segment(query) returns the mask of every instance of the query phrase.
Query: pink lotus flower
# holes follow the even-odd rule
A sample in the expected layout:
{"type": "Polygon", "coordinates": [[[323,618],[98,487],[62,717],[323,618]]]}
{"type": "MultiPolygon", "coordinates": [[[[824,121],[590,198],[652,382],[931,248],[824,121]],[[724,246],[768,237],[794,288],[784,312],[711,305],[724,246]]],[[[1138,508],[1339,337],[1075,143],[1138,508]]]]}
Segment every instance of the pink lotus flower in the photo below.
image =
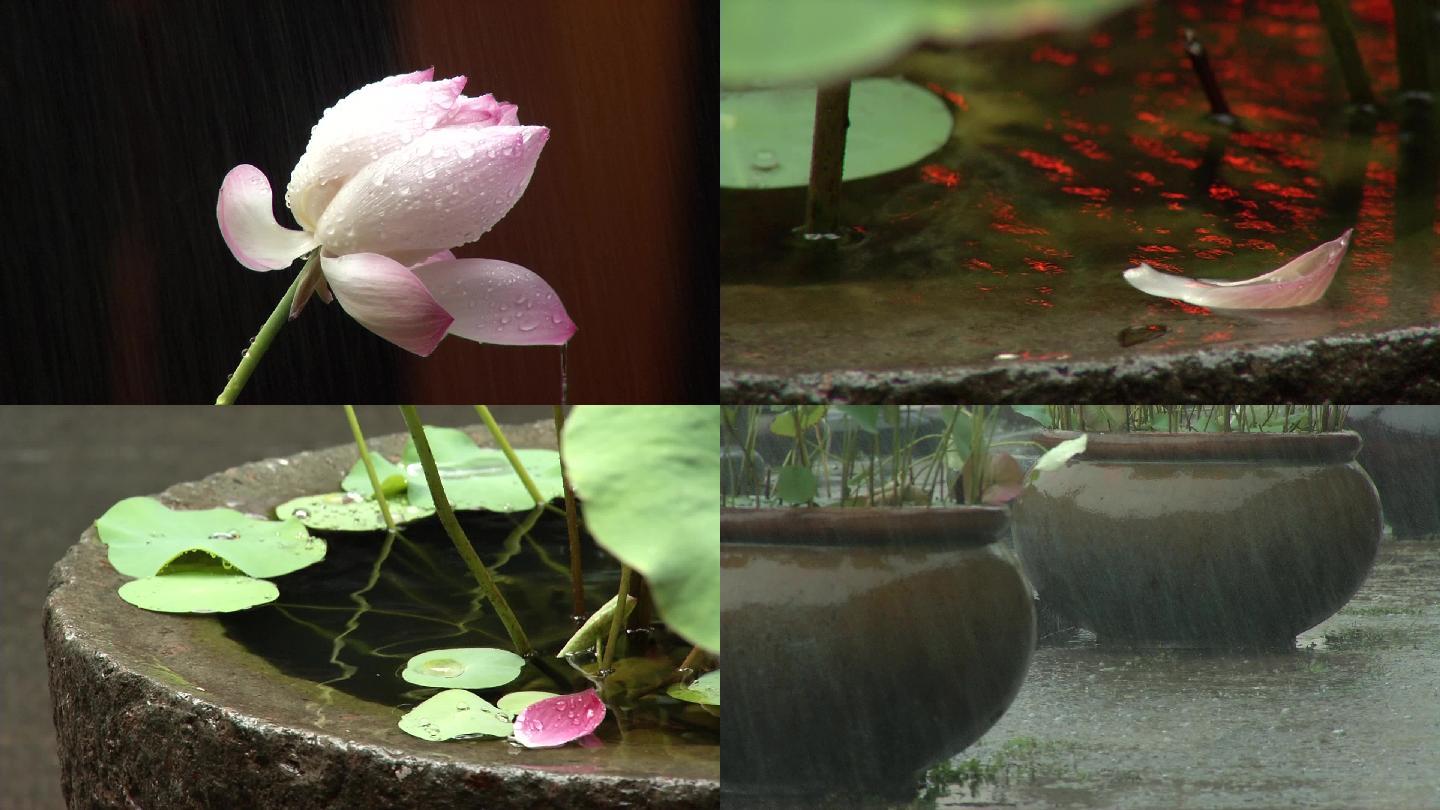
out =
{"type": "Polygon", "coordinates": [[[1152,295],[1179,300],[1193,305],[1224,309],[1278,309],[1304,306],[1318,301],[1328,289],[1345,255],[1353,229],[1349,229],[1336,239],[1316,247],[1276,270],[1250,279],[1229,282],[1191,278],[1159,272],[1146,263],[1124,271],[1124,279],[1137,289],[1152,295]]]}
{"type": "Polygon", "coordinates": [[[513,345],[557,345],[568,341],[576,328],[553,289],[536,274],[520,266],[498,260],[456,259],[449,249],[473,241],[493,227],[522,197],[549,132],[544,126],[519,126],[515,106],[495,101],[494,96],[464,97],[465,76],[432,82],[434,68],[386,78],[356,90],[327,110],[312,130],[307,149],[293,170],[284,199],[303,230],[285,229],[274,220],[270,182],[256,166],[239,164],[223,180],[216,215],[227,246],[242,265],[255,271],[282,269],[318,247],[321,272],[302,282],[290,312],[293,319],[314,292],[328,303],[333,296],[352,317],[380,336],[418,355],[429,355],[447,333],[480,342],[513,345]]]}
{"type": "Polygon", "coordinates": [[[527,747],[552,747],[588,737],[604,719],[606,708],[593,688],[582,692],[549,698],[530,704],[515,718],[513,735],[516,741],[527,747]]]}

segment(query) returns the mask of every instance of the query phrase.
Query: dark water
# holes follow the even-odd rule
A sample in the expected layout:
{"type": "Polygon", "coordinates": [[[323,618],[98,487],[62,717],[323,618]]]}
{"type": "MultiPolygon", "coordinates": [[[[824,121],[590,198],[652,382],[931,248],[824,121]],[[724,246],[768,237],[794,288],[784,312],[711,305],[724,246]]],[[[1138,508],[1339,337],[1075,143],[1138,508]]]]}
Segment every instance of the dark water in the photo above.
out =
{"type": "MultiPolygon", "coordinates": [[[[968,48],[922,50],[899,63],[893,71],[945,98],[956,123],[949,143],[920,163],[882,177],[846,183],[843,213],[853,244],[825,254],[786,238],[803,213],[803,191],[722,191],[722,368],[776,374],[855,368],[884,370],[1018,362],[1117,361],[1132,356],[1380,331],[1434,322],[1440,309],[1440,225],[1436,218],[1439,139],[1433,122],[1400,121],[1394,111],[1371,132],[1349,132],[1344,93],[1315,4],[1290,0],[1240,0],[1233,2],[1147,2],[1091,31],[968,48]],[[1122,280],[1121,271],[1142,261],[1202,278],[1240,279],[1264,273],[1353,226],[1357,233],[1348,259],[1322,303],[1293,311],[1247,314],[1214,311],[1141,294],[1122,280]],[[1243,131],[1232,131],[1208,119],[1209,106],[1182,50],[1184,27],[1197,29],[1243,131]]],[[[1381,99],[1390,98],[1397,83],[1390,3],[1355,2],[1360,46],[1381,99]]]]}
{"type": "MultiPolygon", "coordinates": [[[[472,646],[511,649],[510,638],[436,519],[412,526],[388,545],[384,534],[331,534],[325,561],[276,580],[281,598],[268,606],[220,617],[227,634],[289,675],[322,683],[358,698],[407,709],[442,690],[407,683],[399,676],[409,658],[427,650],[472,646]]],[[[563,678],[561,687],[531,661],[516,680],[500,688],[474,691],[491,702],[510,692],[531,689],[563,693],[589,687],[587,679],[555,654],[573,632],[564,519],[546,512],[527,536],[507,545],[505,540],[526,515],[465,515],[462,524],[551,673],[563,678]]],[[[635,726],[659,729],[675,741],[695,740],[715,744],[715,725],[679,719],[680,709],[661,710],[643,703],[626,717],[635,726]]],[[[584,564],[587,605],[592,609],[612,597],[620,568],[587,540],[584,564]]],[[[628,655],[671,656],[676,662],[690,648],[655,625],[652,632],[632,630],[628,655]]],[[[615,728],[609,722],[598,732],[603,739],[615,728]]]]}

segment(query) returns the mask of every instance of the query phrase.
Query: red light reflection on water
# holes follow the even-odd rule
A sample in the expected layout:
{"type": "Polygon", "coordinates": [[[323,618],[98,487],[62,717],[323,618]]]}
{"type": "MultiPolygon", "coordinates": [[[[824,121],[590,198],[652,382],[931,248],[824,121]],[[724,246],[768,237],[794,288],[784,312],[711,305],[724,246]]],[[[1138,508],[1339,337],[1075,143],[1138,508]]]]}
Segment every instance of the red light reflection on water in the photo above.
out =
{"type": "Polygon", "coordinates": [[[1016,154],[1033,166],[1059,176],[1072,177],[1075,173],[1073,168],[1062,159],[1044,154],[1030,149],[1022,149],[1016,154]]]}
{"type": "Polygon", "coordinates": [[[954,188],[959,185],[960,179],[958,171],[939,164],[928,164],[921,168],[921,179],[928,183],[948,188],[954,188]]]}

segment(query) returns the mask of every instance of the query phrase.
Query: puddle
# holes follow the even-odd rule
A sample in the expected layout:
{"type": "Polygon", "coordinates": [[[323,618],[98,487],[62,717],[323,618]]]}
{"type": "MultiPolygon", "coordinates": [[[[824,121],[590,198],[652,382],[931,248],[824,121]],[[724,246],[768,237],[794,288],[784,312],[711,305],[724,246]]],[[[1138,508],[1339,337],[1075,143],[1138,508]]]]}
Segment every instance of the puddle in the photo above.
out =
{"type": "MultiPolygon", "coordinates": [[[[1440,315],[1440,228],[1436,213],[1439,140],[1434,131],[1406,139],[1397,121],[1382,121],[1371,135],[1347,132],[1343,89],[1313,3],[1263,0],[1252,3],[1145,3],[1087,33],[913,54],[899,65],[903,75],[947,100],[956,128],[940,151],[899,172],[845,184],[842,218],[859,238],[817,250],[787,237],[804,212],[804,190],[721,191],[722,366],[729,372],[780,376],[854,369],[885,371],[1024,364],[1047,367],[1085,361],[1107,363],[1208,349],[1251,347],[1433,324],[1440,315]],[[1127,285],[1120,272],[1141,261],[1196,276],[1233,280],[1264,273],[1353,226],[1357,230],[1350,254],[1326,297],[1315,306],[1261,315],[1216,311],[1144,295],[1127,285]],[[1184,56],[1182,28],[1197,28],[1244,131],[1232,131],[1208,120],[1206,99],[1184,56]]],[[[1360,44],[1376,86],[1387,95],[1397,83],[1387,1],[1355,3],[1360,44]]]]}
{"type": "Polygon", "coordinates": [[[1279,807],[1385,808],[1434,806],[1440,791],[1440,737],[1437,733],[1435,670],[1440,664],[1440,547],[1432,542],[1386,542],[1368,582],[1347,607],[1297,640],[1297,650],[1270,654],[1209,654],[1176,650],[1146,651],[1108,649],[1082,638],[1067,646],[1040,647],[1017,700],[987,736],[952,762],[989,772],[973,797],[964,787],[938,800],[939,807],[1010,805],[1032,808],[1279,807]]]}

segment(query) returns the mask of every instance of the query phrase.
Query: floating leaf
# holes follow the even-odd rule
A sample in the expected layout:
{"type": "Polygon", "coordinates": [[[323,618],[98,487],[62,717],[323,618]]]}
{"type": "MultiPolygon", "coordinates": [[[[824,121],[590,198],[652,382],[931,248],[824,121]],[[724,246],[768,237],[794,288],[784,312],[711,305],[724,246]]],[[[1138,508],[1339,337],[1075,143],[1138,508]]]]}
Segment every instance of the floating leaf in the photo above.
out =
{"type": "MultiPolygon", "coordinates": [[[[590,616],[567,642],[556,656],[558,658],[592,647],[597,639],[605,637],[608,633],[617,607],[618,594],[613,596],[590,616]]],[[[627,619],[637,603],[637,598],[627,595],[626,602],[625,616],[627,619]]]]}
{"type": "Polygon", "coordinates": [[[715,670],[701,676],[687,686],[683,684],[672,684],[666,691],[667,695],[676,699],[699,704],[719,706],[720,702],[720,670],[715,670]]]}
{"type": "MultiPolygon", "coordinates": [[[[338,492],[297,498],[276,507],[276,515],[282,518],[293,518],[311,529],[335,531],[374,531],[387,529],[377,501],[356,492],[338,492]]],[[[386,497],[393,518],[399,526],[434,515],[434,506],[421,507],[411,504],[404,493],[386,497]]]]}
{"type": "Polygon", "coordinates": [[[881,406],[875,405],[835,405],[834,408],[849,418],[855,420],[863,430],[870,434],[878,433],[880,428],[881,406]]]}
{"type": "Polygon", "coordinates": [[[463,689],[480,689],[501,686],[514,680],[523,668],[524,660],[513,652],[495,648],[450,648],[424,652],[409,659],[402,674],[404,681],[421,686],[463,689]]]}
{"type": "Polygon", "coordinates": [[[398,722],[399,728],[409,734],[426,740],[439,741],[480,736],[505,738],[513,731],[510,715],[471,692],[461,689],[448,689],[429,698],[404,715],[398,722]]]}
{"type": "Polygon", "coordinates": [[[818,480],[813,472],[807,467],[795,465],[787,465],[779,468],[774,491],[775,497],[787,503],[800,504],[807,503],[814,499],[818,491],[818,480]]]}
{"type": "Polygon", "coordinates": [[[1031,420],[1045,427],[1052,427],[1049,406],[1041,405],[1015,405],[1011,407],[1014,412],[1031,420]]]}
{"type": "MultiPolygon", "coordinates": [[[[406,487],[405,473],[403,469],[376,453],[371,452],[369,455],[376,470],[376,475],[380,479],[382,492],[388,497],[405,491],[406,487]]],[[[373,486],[363,462],[357,459],[342,481],[341,486],[344,491],[355,493],[370,497],[374,495],[373,486]]]]}
{"type": "Polygon", "coordinates": [[[175,573],[133,580],[122,585],[118,591],[120,597],[128,603],[150,611],[173,613],[210,613],[239,611],[274,601],[278,596],[278,588],[271,582],[246,576],[221,573],[218,569],[211,572],[175,573]]]}
{"type": "Polygon", "coordinates": [[[511,716],[518,715],[527,707],[540,700],[555,697],[555,693],[543,691],[517,691],[502,696],[496,703],[500,710],[511,716]]]}
{"type": "Polygon", "coordinates": [[[936,38],[959,43],[1022,35],[1039,30],[1080,27],[1129,4],[1134,0],[864,0],[722,0],[720,18],[720,75],[722,86],[769,85],[787,83],[823,84],[881,68],[923,39],[936,38]]]}
{"type": "Polygon", "coordinates": [[[1063,441],[1044,453],[1037,461],[1030,472],[1030,477],[1033,478],[1040,473],[1059,469],[1063,467],[1069,459],[1084,452],[1088,439],[1088,434],[1082,434],[1075,438],[1063,441]]]}
{"type": "Polygon", "coordinates": [[[1192,278],[1159,272],[1146,263],[1123,271],[1125,280],[1141,291],[1152,295],[1179,300],[1193,305],[1223,309],[1278,309],[1304,306],[1317,302],[1328,289],[1345,255],[1353,229],[1349,229],[1336,239],[1318,246],[1278,269],[1254,278],[1237,281],[1222,281],[1192,278]]]}
{"type": "Polygon", "coordinates": [[[658,611],[671,630],[711,652],[720,651],[719,511],[715,504],[719,490],[719,406],[575,406],[565,425],[563,441],[565,459],[573,485],[583,502],[586,525],[599,544],[646,578],[658,611]]]}
{"type": "MultiPolygon", "coordinates": [[[[726,188],[763,189],[807,186],[809,180],[816,99],[814,87],[729,91],[720,96],[720,185],[726,188]]],[[[949,140],[954,124],[953,113],[935,93],[902,79],[866,78],[852,84],[842,179],[853,180],[891,172],[913,165],[940,149],[949,140]]],[[[824,406],[807,406],[824,412],[824,406]]]]}
{"type": "Polygon", "coordinates": [[[579,693],[544,699],[528,705],[513,722],[513,733],[515,740],[527,747],[555,747],[588,735],[596,729],[604,719],[606,708],[593,688],[579,693]]]}
{"type": "Polygon", "coordinates": [[[292,572],[322,560],[326,549],[324,541],[310,536],[299,520],[270,521],[253,518],[228,508],[186,511],[172,510],[153,498],[135,497],[123,500],[113,506],[95,522],[98,535],[107,546],[110,564],[121,574],[134,577],[147,577],[156,574],[165,564],[189,551],[198,550],[220,558],[251,577],[272,577],[292,572]]]}
{"type": "MultiPolygon", "coordinates": [[[[500,512],[527,511],[537,505],[504,454],[498,449],[478,447],[469,435],[457,429],[425,427],[425,432],[451,504],[458,510],[486,510],[500,512]]],[[[563,496],[563,484],[559,455],[555,450],[519,449],[514,452],[547,502],[563,496]]],[[[420,508],[433,508],[434,501],[413,443],[407,443],[403,456],[410,503],[420,508]]]]}

